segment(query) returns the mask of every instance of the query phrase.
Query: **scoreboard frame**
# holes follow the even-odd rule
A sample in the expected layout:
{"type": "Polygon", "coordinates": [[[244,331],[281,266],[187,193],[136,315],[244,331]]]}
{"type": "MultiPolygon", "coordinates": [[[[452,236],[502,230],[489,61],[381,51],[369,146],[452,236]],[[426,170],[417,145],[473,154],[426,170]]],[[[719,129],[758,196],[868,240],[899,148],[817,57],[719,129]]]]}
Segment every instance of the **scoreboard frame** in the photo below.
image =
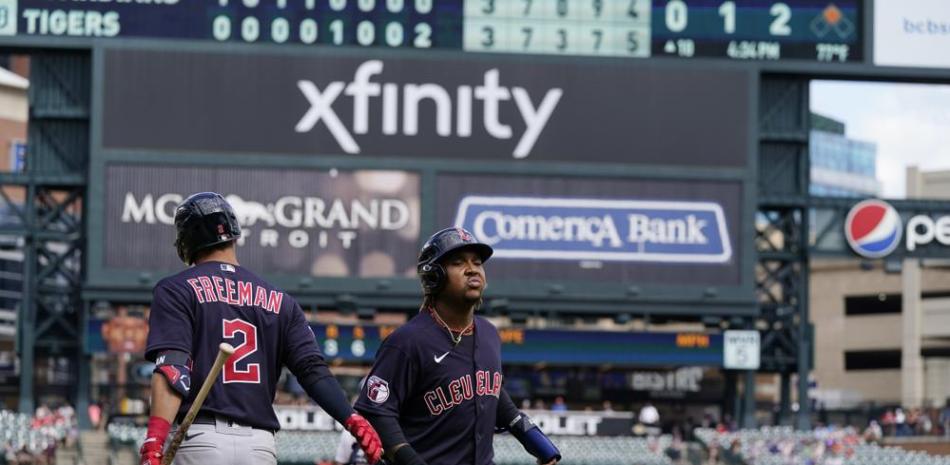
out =
{"type": "MultiPolygon", "coordinates": [[[[437,226],[434,216],[436,181],[440,172],[492,175],[516,174],[529,176],[566,175],[593,179],[611,177],[630,179],[694,179],[736,181],[743,185],[742,224],[739,235],[742,276],[739,286],[719,288],[700,286],[684,291],[682,286],[618,286],[605,283],[581,286],[568,282],[542,282],[527,286],[493,286],[494,296],[506,300],[507,308],[524,310],[543,308],[576,312],[598,312],[634,308],[647,314],[736,315],[756,315],[753,271],[755,259],[752,226],[757,204],[757,149],[761,136],[754,121],[749,121],[748,164],[745,169],[715,169],[609,164],[594,166],[577,163],[520,164],[494,161],[474,162],[463,165],[448,161],[369,157],[356,158],[344,154],[308,157],[289,154],[241,154],[224,157],[219,153],[197,153],[179,154],[154,150],[143,151],[104,149],[102,143],[104,54],[106,49],[128,49],[212,51],[247,54],[284,54],[306,56],[314,54],[311,47],[296,45],[222,43],[144,39],[113,40],[103,39],[62,40],[57,38],[0,37],[0,49],[28,52],[37,49],[91,49],[93,74],[89,183],[88,238],[101,238],[104,171],[108,163],[180,164],[253,166],[357,169],[382,168],[416,171],[422,175],[422,231],[430,231],[437,226]]],[[[797,60],[781,61],[738,61],[709,58],[625,60],[600,57],[567,57],[536,55],[524,58],[508,54],[463,53],[466,60],[489,63],[498,60],[526,60],[543,64],[568,60],[588,66],[654,66],[694,73],[711,68],[740,70],[750,75],[750,115],[758,114],[758,83],[763,75],[804,75],[827,79],[868,79],[892,81],[950,83],[949,69],[889,67],[871,66],[874,10],[868,4],[863,19],[865,33],[863,62],[830,64],[797,60]]],[[[363,305],[385,307],[417,304],[418,287],[414,279],[310,278],[290,275],[273,277],[276,282],[311,304],[333,306],[341,295],[355,296],[363,305]]],[[[89,299],[121,299],[145,302],[150,300],[147,290],[160,276],[149,270],[137,275],[107,270],[101,264],[103,243],[92,239],[87,245],[87,279],[83,296],[89,299]]],[[[459,57],[459,51],[398,49],[386,51],[394,59],[418,57],[459,57]]],[[[320,47],[320,54],[347,56],[367,51],[363,47],[320,47]]]]}

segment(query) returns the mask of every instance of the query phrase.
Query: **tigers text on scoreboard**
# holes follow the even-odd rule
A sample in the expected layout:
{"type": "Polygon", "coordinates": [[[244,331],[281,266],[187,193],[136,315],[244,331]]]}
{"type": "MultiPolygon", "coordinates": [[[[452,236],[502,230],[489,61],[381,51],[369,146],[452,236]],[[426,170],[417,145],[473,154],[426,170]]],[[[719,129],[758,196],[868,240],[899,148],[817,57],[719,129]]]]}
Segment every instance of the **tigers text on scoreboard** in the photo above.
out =
{"type": "Polygon", "coordinates": [[[769,60],[792,59],[825,62],[862,61],[862,0],[786,0],[780,1],[728,0],[67,0],[0,0],[0,37],[82,40],[113,38],[181,39],[197,41],[456,50],[465,52],[644,58],[649,57],[709,57],[742,60],[769,60]]]}

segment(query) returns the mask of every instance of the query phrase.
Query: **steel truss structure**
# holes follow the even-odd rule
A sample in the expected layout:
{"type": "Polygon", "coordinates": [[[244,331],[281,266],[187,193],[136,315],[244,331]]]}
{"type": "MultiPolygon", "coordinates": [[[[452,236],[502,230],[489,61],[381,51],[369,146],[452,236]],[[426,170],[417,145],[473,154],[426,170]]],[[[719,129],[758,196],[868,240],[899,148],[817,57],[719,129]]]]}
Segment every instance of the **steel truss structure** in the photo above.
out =
{"type": "Polygon", "coordinates": [[[31,412],[39,395],[52,391],[65,395],[81,411],[85,410],[88,386],[88,368],[83,349],[86,308],[82,299],[83,269],[82,264],[86,245],[84,211],[89,153],[90,83],[90,52],[55,51],[34,53],[30,62],[29,115],[28,130],[29,152],[23,173],[4,173],[0,179],[0,192],[16,221],[2,233],[21,239],[23,251],[23,290],[19,308],[17,347],[21,359],[20,394],[20,411],[31,412]],[[63,368],[67,375],[37,381],[35,367],[39,364],[53,372],[63,368]],[[41,392],[37,384],[46,384],[41,392]]]}

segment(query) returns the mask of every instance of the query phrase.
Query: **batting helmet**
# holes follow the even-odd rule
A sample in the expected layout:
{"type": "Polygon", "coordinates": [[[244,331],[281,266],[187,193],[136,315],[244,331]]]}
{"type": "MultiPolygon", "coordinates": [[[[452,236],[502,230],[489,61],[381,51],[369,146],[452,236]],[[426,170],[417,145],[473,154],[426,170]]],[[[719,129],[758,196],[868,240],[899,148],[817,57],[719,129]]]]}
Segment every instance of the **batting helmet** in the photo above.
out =
{"type": "Polygon", "coordinates": [[[493,255],[493,250],[489,245],[477,241],[471,233],[460,227],[453,227],[444,229],[433,234],[424,245],[419,255],[417,270],[423,288],[426,295],[436,294],[444,286],[446,278],[446,271],[439,262],[448,254],[453,251],[464,248],[470,248],[478,254],[484,263],[493,255]]]}
{"type": "Polygon", "coordinates": [[[174,219],[177,231],[177,237],[175,243],[178,255],[185,263],[190,265],[195,262],[197,252],[204,249],[235,240],[241,235],[240,226],[234,211],[230,204],[219,194],[212,192],[204,192],[194,194],[185,199],[177,208],[174,219]]]}

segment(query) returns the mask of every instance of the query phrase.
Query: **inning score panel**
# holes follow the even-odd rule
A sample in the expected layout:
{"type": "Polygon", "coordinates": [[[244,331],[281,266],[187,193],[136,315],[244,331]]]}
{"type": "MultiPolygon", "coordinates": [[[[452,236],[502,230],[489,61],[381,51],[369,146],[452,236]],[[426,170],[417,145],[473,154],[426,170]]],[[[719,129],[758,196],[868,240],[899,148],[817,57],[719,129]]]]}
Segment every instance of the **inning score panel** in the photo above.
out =
{"type": "Polygon", "coordinates": [[[104,38],[135,37],[232,42],[459,50],[469,52],[625,57],[708,57],[747,60],[797,59],[824,62],[860,61],[862,57],[862,0],[379,0],[124,0],[98,1],[0,0],[0,36],[34,36],[72,38],[104,38]]]}

